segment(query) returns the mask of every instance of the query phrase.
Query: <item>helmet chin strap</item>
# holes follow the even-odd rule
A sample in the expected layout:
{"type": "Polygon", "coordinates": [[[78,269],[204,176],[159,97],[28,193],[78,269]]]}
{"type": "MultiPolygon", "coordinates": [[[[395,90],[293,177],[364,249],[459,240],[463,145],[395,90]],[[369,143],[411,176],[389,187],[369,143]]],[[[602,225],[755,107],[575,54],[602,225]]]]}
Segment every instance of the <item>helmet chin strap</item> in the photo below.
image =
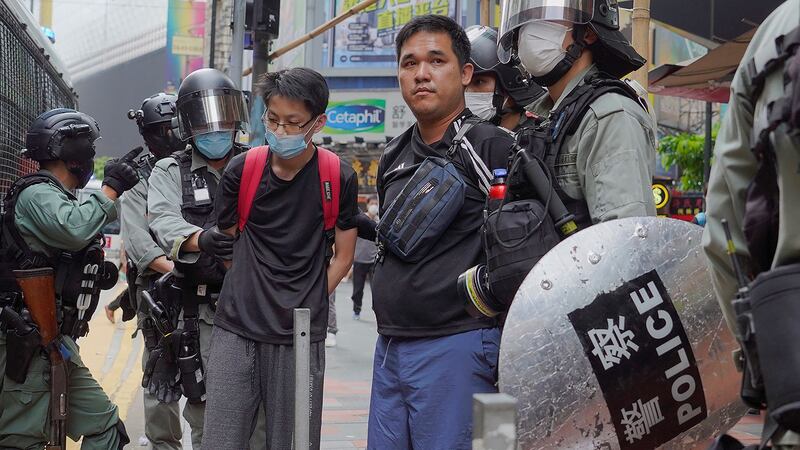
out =
{"type": "MultiPolygon", "coordinates": [[[[489,120],[492,124],[497,125],[499,124],[502,118],[503,112],[502,112],[505,101],[505,97],[500,91],[499,87],[495,87],[495,89],[492,100],[492,104],[495,109],[495,115],[489,120]]],[[[499,84],[499,81],[496,83],[499,84]]]]}
{"type": "Polygon", "coordinates": [[[587,47],[584,37],[584,26],[575,25],[573,31],[574,42],[569,46],[563,59],[549,72],[542,76],[531,76],[532,80],[538,84],[547,87],[551,86],[560,80],[572,67],[577,59],[581,56],[583,49],[587,47]]]}

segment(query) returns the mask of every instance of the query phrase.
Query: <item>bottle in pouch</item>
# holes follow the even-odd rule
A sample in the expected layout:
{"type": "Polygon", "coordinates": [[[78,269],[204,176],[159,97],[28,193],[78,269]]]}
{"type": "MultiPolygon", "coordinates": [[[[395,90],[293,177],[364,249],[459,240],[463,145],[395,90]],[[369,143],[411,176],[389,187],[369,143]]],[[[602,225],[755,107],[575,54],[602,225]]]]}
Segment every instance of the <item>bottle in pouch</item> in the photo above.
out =
{"type": "Polygon", "coordinates": [[[493,180],[492,180],[487,201],[487,213],[491,213],[499,208],[505,196],[507,187],[506,182],[508,173],[506,169],[500,168],[493,170],[493,180]]]}

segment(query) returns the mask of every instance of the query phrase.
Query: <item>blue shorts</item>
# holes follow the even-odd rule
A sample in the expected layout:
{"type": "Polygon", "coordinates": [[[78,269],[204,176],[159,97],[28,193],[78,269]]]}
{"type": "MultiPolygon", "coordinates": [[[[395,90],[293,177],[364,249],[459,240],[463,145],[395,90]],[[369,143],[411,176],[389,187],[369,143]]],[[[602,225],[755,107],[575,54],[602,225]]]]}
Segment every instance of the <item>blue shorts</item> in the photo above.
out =
{"type": "Polygon", "coordinates": [[[476,330],[439,338],[390,338],[379,335],[375,352],[368,431],[368,450],[448,450],[471,449],[472,433],[472,394],[497,392],[496,371],[501,333],[498,328],[476,330]]]}

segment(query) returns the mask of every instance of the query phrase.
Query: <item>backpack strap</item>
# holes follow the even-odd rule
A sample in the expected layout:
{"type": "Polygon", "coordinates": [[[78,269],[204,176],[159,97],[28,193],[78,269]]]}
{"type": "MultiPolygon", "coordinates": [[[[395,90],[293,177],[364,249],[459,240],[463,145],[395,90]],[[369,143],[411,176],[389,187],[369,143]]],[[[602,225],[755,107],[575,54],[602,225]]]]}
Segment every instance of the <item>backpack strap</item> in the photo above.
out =
{"type": "MultiPolygon", "coordinates": [[[[340,159],[334,152],[318,146],[318,161],[321,195],[325,231],[333,230],[339,213],[339,203],[341,183],[340,178],[340,159]]],[[[249,150],[246,155],[239,192],[238,205],[238,213],[239,217],[238,228],[241,233],[248,220],[254,198],[264,171],[269,153],[268,146],[260,146],[249,150]]]]}
{"type": "Polygon", "coordinates": [[[341,183],[340,176],[340,159],[335,153],[322,147],[317,148],[321,192],[324,220],[324,230],[328,231],[334,229],[339,212],[339,203],[341,183]]]}
{"type": "Polygon", "coordinates": [[[248,220],[254,198],[268,159],[269,151],[268,146],[260,146],[250,149],[246,154],[238,197],[238,217],[239,215],[238,228],[241,233],[248,220]]]}

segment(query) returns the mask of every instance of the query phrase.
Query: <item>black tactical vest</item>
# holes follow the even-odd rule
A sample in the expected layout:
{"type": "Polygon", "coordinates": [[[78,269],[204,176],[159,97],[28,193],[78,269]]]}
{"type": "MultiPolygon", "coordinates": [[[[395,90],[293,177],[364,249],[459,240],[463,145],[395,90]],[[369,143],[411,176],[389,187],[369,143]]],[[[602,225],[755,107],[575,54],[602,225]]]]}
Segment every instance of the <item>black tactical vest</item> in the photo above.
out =
{"type": "Polygon", "coordinates": [[[116,274],[106,274],[104,263],[103,237],[100,233],[84,248],[76,252],[70,252],[55,248],[48,248],[50,256],[44,253],[33,251],[24,240],[15,224],[15,213],[16,203],[20,193],[26,188],[38,183],[50,183],[56,185],[70,200],[76,200],[75,196],[64,188],[56,178],[45,172],[39,172],[34,174],[23,176],[13,183],[4,200],[0,236],[0,292],[7,294],[20,294],[20,290],[13,274],[13,270],[25,270],[44,267],[53,267],[55,275],[55,289],[60,322],[64,317],[64,311],[74,312],[80,295],[90,295],[91,302],[80,320],[67,314],[70,323],[66,325],[62,324],[62,332],[76,338],[84,335],[87,330],[85,326],[96,308],[102,283],[99,278],[106,277],[111,284],[116,283],[116,274]],[[87,265],[98,265],[92,274],[85,274],[87,265]],[[84,282],[91,278],[91,283],[84,282]]]}
{"type": "MultiPolygon", "coordinates": [[[[39,172],[31,175],[24,176],[15,181],[9,189],[4,200],[0,239],[0,292],[19,292],[19,288],[12,272],[14,270],[24,270],[45,267],[56,267],[58,258],[54,258],[42,253],[33,251],[23,239],[15,223],[15,210],[17,199],[22,190],[35,184],[51,182],[58,187],[70,198],[75,198],[71,193],[61,187],[61,183],[51,175],[43,172],[39,172]]],[[[59,254],[58,249],[50,249],[52,254],[59,254]]]]}
{"type": "MultiPolygon", "coordinates": [[[[517,134],[518,145],[542,160],[550,171],[555,191],[567,209],[573,216],[579,230],[593,225],[586,198],[575,199],[564,192],[557,181],[557,176],[567,168],[558,163],[566,139],[575,134],[583,118],[593,102],[601,96],[612,92],[631,98],[646,110],[634,89],[624,82],[599,72],[587,78],[586,83],[574,89],[550,115],[549,121],[537,128],[523,127],[517,134]]],[[[523,187],[516,189],[523,192],[522,196],[532,194],[523,187]]],[[[512,177],[511,184],[520,183],[512,177]]]]}
{"type": "MultiPolygon", "coordinates": [[[[218,183],[214,176],[204,166],[192,172],[192,149],[175,153],[172,157],[176,159],[180,170],[181,189],[182,197],[181,212],[184,219],[189,223],[206,230],[216,225],[216,216],[213,203],[218,183]]],[[[199,259],[195,263],[189,264],[175,261],[175,266],[182,287],[194,287],[205,284],[211,291],[219,291],[224,280],[225,270],[222,260],[201,251],[199,259]]],[[[234,145],[232,157],[242,152],[242,147],[234,145]]]]}

